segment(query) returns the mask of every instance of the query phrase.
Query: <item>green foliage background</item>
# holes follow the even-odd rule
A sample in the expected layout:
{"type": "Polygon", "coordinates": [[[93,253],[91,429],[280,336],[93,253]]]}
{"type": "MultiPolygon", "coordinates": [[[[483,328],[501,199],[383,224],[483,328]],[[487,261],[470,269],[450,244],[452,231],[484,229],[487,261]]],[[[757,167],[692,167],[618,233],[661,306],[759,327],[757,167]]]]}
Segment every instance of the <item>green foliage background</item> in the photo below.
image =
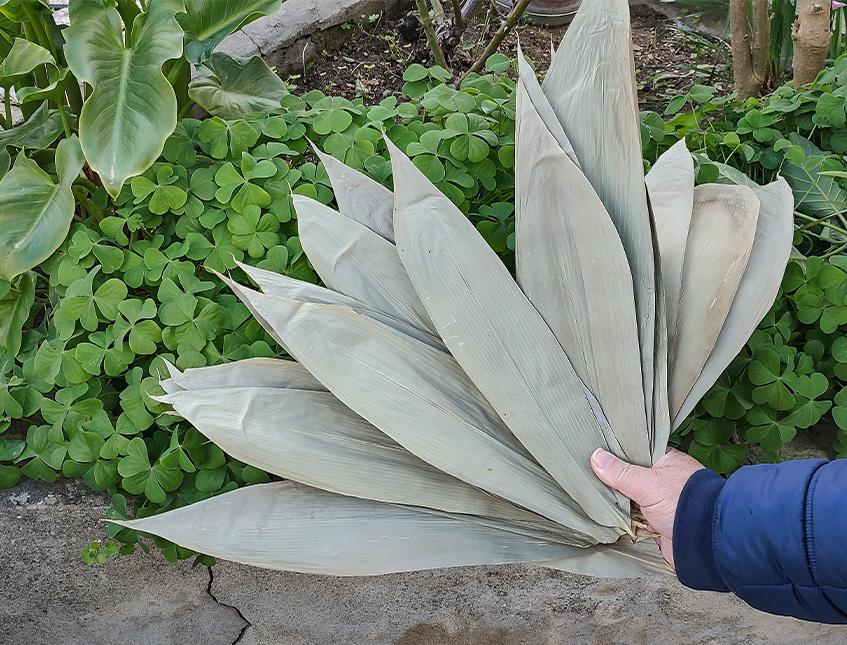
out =
{"type": "MultiPolygon", "coordinates": [[[[514,69],[511,61],[499,54],[488,61],[488,75],[470,77],[460,89],[447,85],[444,70],[413,65],[405,72],[404,102],[390,98],[373,107],[316,92],[283,98],[281,108],[242,119],[183,119],[167,142],[161,160],[127,184],[113,202],[101,187],[86,198],[65,242],[47,263],[11,282],[0,283],[0,488],[14,485],[21,476],[51,481],[61,476],[84,478],[94,489],[112,492],[113,517],[144,516],[269,478],[265,473],[232,459],[155,400],[166,357],[182,369],[279,353],[273,342],[212,272],[231,272],[241,280],[235,259],[310,281],[317,280],[299,245],[290,192],[333,202],[329,180],[310,149],[309,141],[390,186],[390,171],[382,131],[408,153],[427,176],[465,212],[509,267],[513,267],[514,84],[504,72],[514,69]]],[[[835,451],[847,455],[847,273],[847,193],[842,186],[847,148],[847,58],[838,60],[812,88],[797,92],[786,85],[767,98],[739,104],[702,85],[671,102],[665,115],[642,113],[646,166],[683,135],[698,158],[698,182],[738,180],[738,168],[763,184],[781,173],[793,186],[798,205],[796,247],[778,302],[742,353],[673,439],[711,467],[727,474],[747,461],[752,445],[767,459],[777,460],[786,442],[822,423],[839,427],[835,451]]],[[[114,542],[85,552],[87,561],[98,562],[118,551],[114,542]]],[[[131,550],[139,537],[112,527],[110,533],[131,550]]],[[[185,557],[188,552],[160,542],[168,558],[185,557]]]]}

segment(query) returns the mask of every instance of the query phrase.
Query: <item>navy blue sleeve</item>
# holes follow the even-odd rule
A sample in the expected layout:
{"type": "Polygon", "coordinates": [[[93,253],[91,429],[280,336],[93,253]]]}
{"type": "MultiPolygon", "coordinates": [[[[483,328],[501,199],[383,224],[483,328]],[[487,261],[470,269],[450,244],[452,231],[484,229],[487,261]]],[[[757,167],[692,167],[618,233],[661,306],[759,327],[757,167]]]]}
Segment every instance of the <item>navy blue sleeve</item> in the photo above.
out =
{"type": "Polygon", "coordinates": [[[820,622],[847,624],[847,461],[804,460],[772,465],[745,466],[726,480],[709,470],[698,471],[686,484],[678,504],[673,536],[675,564],[680,581],[690,588],[733,592],[752,606],[764,611],[820,622]]]}

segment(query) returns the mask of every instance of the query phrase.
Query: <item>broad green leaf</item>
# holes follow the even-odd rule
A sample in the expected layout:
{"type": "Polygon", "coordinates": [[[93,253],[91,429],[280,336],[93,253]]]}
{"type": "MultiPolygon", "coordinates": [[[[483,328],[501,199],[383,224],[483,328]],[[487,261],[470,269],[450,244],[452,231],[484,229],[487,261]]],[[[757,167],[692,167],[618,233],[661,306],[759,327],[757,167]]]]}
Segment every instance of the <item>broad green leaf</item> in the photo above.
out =
{"type": "Polygon", "coordinates": [[[615,437],[609,441],[623,459],[645,466],[650,466],[652,453],[646,414],[639,414],[645,407],[631,273],[620,239],[608,214],[588,181],[550,132],[535,106],[522,78],[518,85],[517,102],[517,149],[515,187],[515,234],[517,279],[521,289],[555,335],[579,378],[598,400],[615,437]]]}
{"type": "Polygon", "coordinates": [[[261,57],[255,56],[248,59],[237,59],[223,53],[214,53],[208,60],[203,62],[189,86],[189,96],[201,107],[211,114],[227,119],[237,119],[254,112],[265,112],[280,107],[280,101],[288,92],[286,85],[274,71],[270,69],[261,57]]]}
{"type": "Polygon", "coordinates": [[[8,130],[0,130],[0,149],[4,149],[8,146],[17,148],[36,149],[46,148],[52,144],[63,131],[61,117],[58,110],[49,110],[46,100],[26,121],[8,130]]]}
{"type": "Polygon", "coordinates": [[[148,11],[137,16],[131,28],[131,47],[124,43],[124,30],[118,10],[103,0],[75,0],[70,9],[71,26],[63,31],[66,40],[65,51],[69,66],[79,80],[90,84],[93,90],[83,107],[79,121],[80,141],[88,163],[100,176],[104,186],[112,197],[117,197],[126,179],[143,172],[161,154],[165,141],[176,127],[177,102],[174,90],[161,71],[163,62],[181,56],[183,33],[174,16],[183,9],[181,0],[159,0],[149,3],[148,11]]]}
{"type": "Polygon", "coordinates": [[[506,268],[462,212],[437,190],[403,153],[389,142],[395,181],[395,232],[399,255],[416,290],[446,345],[460,366],[520,442],[593,521],[622,532],[630,529],[623,508],[626,503],[598,481],[590,466],[590,455],[600,446],[609,445],[584,393],[584,387],[554,334],[517,285],[506,268]]]}
{"type": "Polygon", "coordinates": [[[4,351],[13,356],[17,355],[20,349],[23,329],[28,318],[35,298],[36,277],[34,273],[26,273],[13,283],[12,287],[0,300],[0,350],[4,351]]]}
{"type": "Polygon", "coordinates": [[[196,64],[209,57],[216,46],[226,37],[259,17],[277,12],[282,0],[228,0],[224,2],[217,0],[185,0],[185,13],[180,15],[178,20],[185,32],[185,53],[189,61],[196,64]]]}
{"type": "Polygon", "coordinates": [[[20,104],[24,104],[36,101],[52,100],[58,102],[63,101],[67,84],[70,79],[67,68],[60,69],[54,66],[49,66],[47,73],[47,85],[43,86],[29,86],[18,89],[17,93],[17,97],[20,104]]]}
{"type": "Polygon", "coordinates": [[[55,64],[55,60],[48,50],[33,42],[20,38],[15,38],[11,48],[0,64],[0,87],[10,87],[13,83],[42,65],[55,64]]]}
{"type": "Polygon", "coordinates": [[[48,258],[59,246],[67,235],[75,209],[75,201],[71,189],[85,162],[80,147],[79,140],[74,136],[61,142],[56,151],[55,163],[59,179],[57,183],[33,161],[21,153],[17,158],[14,166],[0,181],[0,276],[7,280],[34,267],[48,258]]]}
{"type": "Polygon", "coordinates": [[[799,165],[786,160],[781,169],[782,174],[793,190],[796,208],[809,215],[830,216],[847,211],[847,192],[836,180],[822,172],[826,156],[823,152],[806,139],[795,133],[791,133],[790,140],[806,150],[806,156],[799,165]]]}

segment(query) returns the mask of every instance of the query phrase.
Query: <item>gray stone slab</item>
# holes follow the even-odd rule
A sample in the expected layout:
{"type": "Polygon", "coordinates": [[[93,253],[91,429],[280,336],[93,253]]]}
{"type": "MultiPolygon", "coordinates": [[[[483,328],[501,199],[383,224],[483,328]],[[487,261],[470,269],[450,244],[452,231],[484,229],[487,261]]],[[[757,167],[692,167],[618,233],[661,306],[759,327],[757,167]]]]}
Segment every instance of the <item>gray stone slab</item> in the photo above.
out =
{"type": "Polygon", "coordinates": [[[245,26],[241,33],[234,34],[225,40],[218,49],[235,56],[263,55],[271,64],[275,64],[274,55],[306,37],[320,31],[382,11],[391,11],[402,5],[408,4],[408,0],[286,0],[279,11],[273,14],[259,19],[245,26]]]}
{"type": "Polygon", "coordinates": [[[479,567],[362,578],[335,578],[254,570],[227,562],[216,565],[213,592],[222,602],[236,605],[251,624],[239,642],[245,645],[284,643],[288,645],[323,645],[331,643],[418,645],[531,645],[641,643],[747,645],[760,644],[847,643],[847,629],[770,616],[752,609],[731,595],[696,592],[684,588],[673,579],[629,580],[601,580],[528,566],[479,567]]]}
{"type": "Polygon", "coordinates": [[[221,605],[207,592],[211,574],[207,567],[192,567],[189,562],[170,564],[158,554],[119,558],[104,565],[88,566],[82,562],[81,549],[105,535],[101,522],[108,504],[104,497],[90,493],[84,484],[79,481],[49,485],[27,482],[0,494],[0,633],[0,643],[7,645],[97,645],[196,643],[213,645],[232,643],[246,625],[234,608],[221,605]]]}

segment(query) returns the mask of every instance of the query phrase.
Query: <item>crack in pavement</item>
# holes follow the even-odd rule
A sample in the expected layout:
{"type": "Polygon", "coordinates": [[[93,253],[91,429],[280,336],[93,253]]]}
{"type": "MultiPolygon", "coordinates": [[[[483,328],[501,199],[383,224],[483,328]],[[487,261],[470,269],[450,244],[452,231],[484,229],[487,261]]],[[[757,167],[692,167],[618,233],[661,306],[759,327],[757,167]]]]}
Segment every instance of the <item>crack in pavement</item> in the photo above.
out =
{"type": "Polygon", "coordinates": [[[233,609],[237,614],[244,624],[235,640],[231,644],[235,645],[240,642],[249,627],[253,626],[251,622],[246,618],[238,607],[227,603],[221,602],[212,591],[212,587],[214,580],[213,566],[207,566],[209,577],[206,589],[206,593],[210,597],[219,605],[223,607],[227,607],[233,609]]]}

